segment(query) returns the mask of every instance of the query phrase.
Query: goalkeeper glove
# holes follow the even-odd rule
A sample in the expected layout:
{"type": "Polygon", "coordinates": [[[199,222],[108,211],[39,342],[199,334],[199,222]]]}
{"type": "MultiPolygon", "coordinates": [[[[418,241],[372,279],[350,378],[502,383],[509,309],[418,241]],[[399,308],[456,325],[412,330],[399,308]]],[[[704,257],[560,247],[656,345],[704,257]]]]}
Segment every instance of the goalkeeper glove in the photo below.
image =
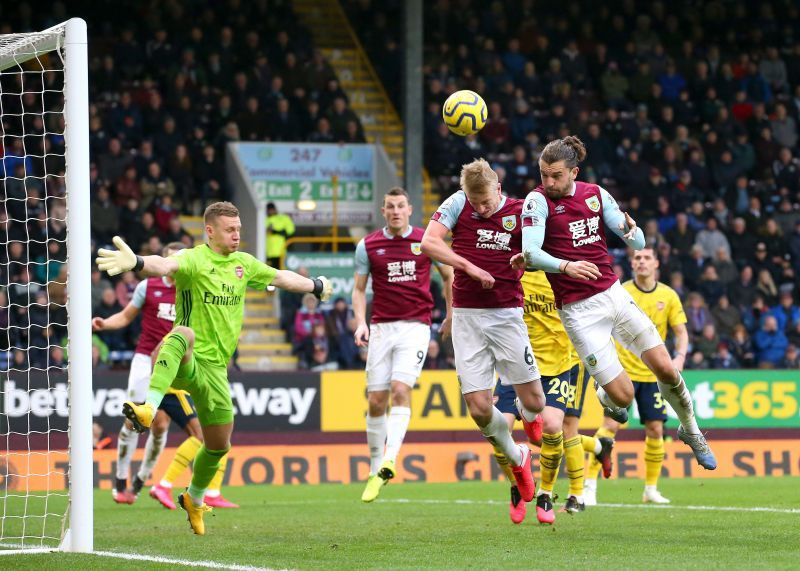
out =
{"type": "Polygon", "coordinates": [[[332,295],[332,284],[326,277],[321,276],[317,278],[311,278],[314,284],[314,288],[312,292],[320,301],[328,301],[332,295]]]}
{"type": "Polygon", "coordinates": [[[135,254],[127,244],[120,237],[116,236],[112,240],[118,250],[99,249],[97,253],[96,263],[98,268],[102,271],[106,271],[109,276],[114,276],[130,270],[138,271],[142,269],[144,264],[143,258],[135,254]]]}

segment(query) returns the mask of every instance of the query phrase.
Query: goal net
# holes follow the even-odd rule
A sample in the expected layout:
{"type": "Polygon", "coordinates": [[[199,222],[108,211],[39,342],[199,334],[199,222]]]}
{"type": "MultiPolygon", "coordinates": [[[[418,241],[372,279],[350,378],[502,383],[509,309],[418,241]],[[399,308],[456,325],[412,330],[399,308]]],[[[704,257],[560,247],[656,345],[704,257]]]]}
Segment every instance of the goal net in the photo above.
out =
{"type": "Polygon", "coordinates": [[[0,35],[0,255],[0,553],[59,548],[78,551],[92,551],[92,458],[90,292],[88,105],[86,27],[84,20],[74,19],[42,32],[0,35]]]}

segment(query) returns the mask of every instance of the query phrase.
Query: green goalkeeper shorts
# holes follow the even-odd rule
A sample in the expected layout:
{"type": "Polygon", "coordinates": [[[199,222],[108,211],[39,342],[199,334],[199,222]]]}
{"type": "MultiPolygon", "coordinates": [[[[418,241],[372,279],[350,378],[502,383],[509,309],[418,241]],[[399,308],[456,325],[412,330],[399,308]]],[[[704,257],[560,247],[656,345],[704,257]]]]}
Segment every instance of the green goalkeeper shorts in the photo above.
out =
{"type": "Polygon", "coordinates": [[[228,381],[227,368],[209,364],[197,359],[193,352],[190,361],[181,364],[171,388],[189,392],[194,402],[199,422],[202,426],[227,424],[233,422],[234,417],[232,400],[228,381]]]}

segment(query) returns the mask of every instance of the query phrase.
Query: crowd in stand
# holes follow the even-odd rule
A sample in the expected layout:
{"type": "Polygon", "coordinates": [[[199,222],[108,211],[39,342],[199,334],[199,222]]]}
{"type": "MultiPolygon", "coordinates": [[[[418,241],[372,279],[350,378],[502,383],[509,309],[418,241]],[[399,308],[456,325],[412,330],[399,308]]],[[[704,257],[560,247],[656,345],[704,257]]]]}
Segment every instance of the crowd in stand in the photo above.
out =
{"type": "MultiPolygon", "coordinates": [[[[790,1],[745,2],[579,1],[564,5],[524,1],[484,3],[477,0],[425,3],[425,163],[443,197],[457,190],[459,166],[479,156],[487,157],[500,176],[504,193],[522,198],[539,183],[537,158],[547,141],[570,134],[580,136],[589,151],[578,178],[600,184],[613,193],[640,224],[661,259],[660,279],[675,288],[685,302],[693,348],[687,367],[797,367],[800,336],[800,166],[798,140],[800,113],[800,6],[790,1]],[[441,103],[456,89],[471,89],[481,94],[488,104],[489,122],[479,134],[464,138],[451,134],[440,119],[441,103]]],[[[402,20],[402,2],[347,1],[347,6],[369,52],[376,55],[384,81],[397,82],[396,59],[402,57],[401,29],[392,24],[402,20]]],[[[616,241],[616,269],[622,280],[631,277],[626,253],[616,241]]]]}
{"type": "MultiPolygon", "coordinates": [[[[539,182],[537,156],[548,140],[568,134],[580,135],[589,150],[579,178],[607,187],[639,223],[660,258],[662,280],[676,289],[685,302],[693,348],[687,367],[799,367],[800,336],[800,184],[800,7],[788,0],[725,3],[612,1],[600,4],[583,0],[564,6],[524,0],[517,2],[460,1],[425,3],[425,162],[442,197],[455,191],[460,165],[482,155],[500,174],[505,193],[522,197],[539,182]],[[489,106],[489,123],[478,135],[462,138],[450,134],[439,117],[445,96],[463,87],[482,93],[489,106]]],[[[200,211],[205,201],[230,198],[224,170],[224,146],[231,141],[362,142],[363,132],[334,74],[296,18],[288,1],[79,2],[70,3],[70,15],[84,15],[90,23],[90,115],[92,235],[96,247],[119,233],[140,253],[159,252],[163,243],[190,240],[177,215],[200,211]]],[[[63,302],[64,261],[63,126],[56,114],[37,115],[60,91],[60,72],[2,75],[4,208],[0,213],[0,284],[0,322],[9,324],[7,345],[52,347],[8,358],[34,362],[64,360],[53,340],[66,335],[50,304],[63,302]],[[51,326],[34,329],[36,308],[17,308],[21,299],[42,299],[51,326]],[[20,86],[43,97],[14,95],[20,86]]],[[[305,367],[363,367],[363,352],[351,345],[352,317],[345,300],[324,314],[296,299],[286,305],[283,327],[305,367]]],[[[402,84],[401,0],[345,2],[354,26],[388,87],[402,84]]],[[[0,33],[41,29],[65,19],[65,5],[57,1],[46,17],[23,1],[5,13],[0,33]]],[[[99,314],[124,305],[135,276],[110,282],[93,275],[93,301],[99,314]]],[[[430,367],[447,366],[452,355],[437,337],[429,350],[430,367]]],[[[623,280],[631,277],[625,251],[615,243],[616,270],[623,280]]],[[[131,347],[134,332],[102,339],[106,348],[131,347]]]]}

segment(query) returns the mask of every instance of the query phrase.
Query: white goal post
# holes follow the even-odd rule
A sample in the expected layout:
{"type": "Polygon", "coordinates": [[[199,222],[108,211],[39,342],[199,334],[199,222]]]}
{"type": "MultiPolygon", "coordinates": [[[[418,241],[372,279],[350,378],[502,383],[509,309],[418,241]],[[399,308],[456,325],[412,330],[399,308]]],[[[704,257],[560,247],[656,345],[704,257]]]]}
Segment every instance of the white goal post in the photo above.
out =
{"type": "Polygon", "coordinates": [[[88,66],[86,21],[75,18],[41,32],[0,35],[0,179],[0,219],[4,234],[0,288],[10,320],[0,338],[4,360],[0,364],[0,537],[0,554],[59,549],[86,553],[93,551],[93,482],[91,276],[88,66]],[[67,375],[68,411],[65,426],[50,424],[60,420],[56,408],[63,391],[54,381],[67,375]],[[52,414],[45,419],[33,418],[31,407],[35,399],[37,405],[49,404],[52,414]],[[44,240],[32,237],[37,226],[44,229],[44,240]],[[46,316],[44,325],[36,321],[33,314],[46,316]],[[54,315],[65,315],[65,322],[56,323],[54,315]],[[65,340],[53,338],[56,329],[65,340]],[[27,240],[18,236],[24,227],[27,240]],[[54,235],[51,227],[62,232],[54,235]]]}

